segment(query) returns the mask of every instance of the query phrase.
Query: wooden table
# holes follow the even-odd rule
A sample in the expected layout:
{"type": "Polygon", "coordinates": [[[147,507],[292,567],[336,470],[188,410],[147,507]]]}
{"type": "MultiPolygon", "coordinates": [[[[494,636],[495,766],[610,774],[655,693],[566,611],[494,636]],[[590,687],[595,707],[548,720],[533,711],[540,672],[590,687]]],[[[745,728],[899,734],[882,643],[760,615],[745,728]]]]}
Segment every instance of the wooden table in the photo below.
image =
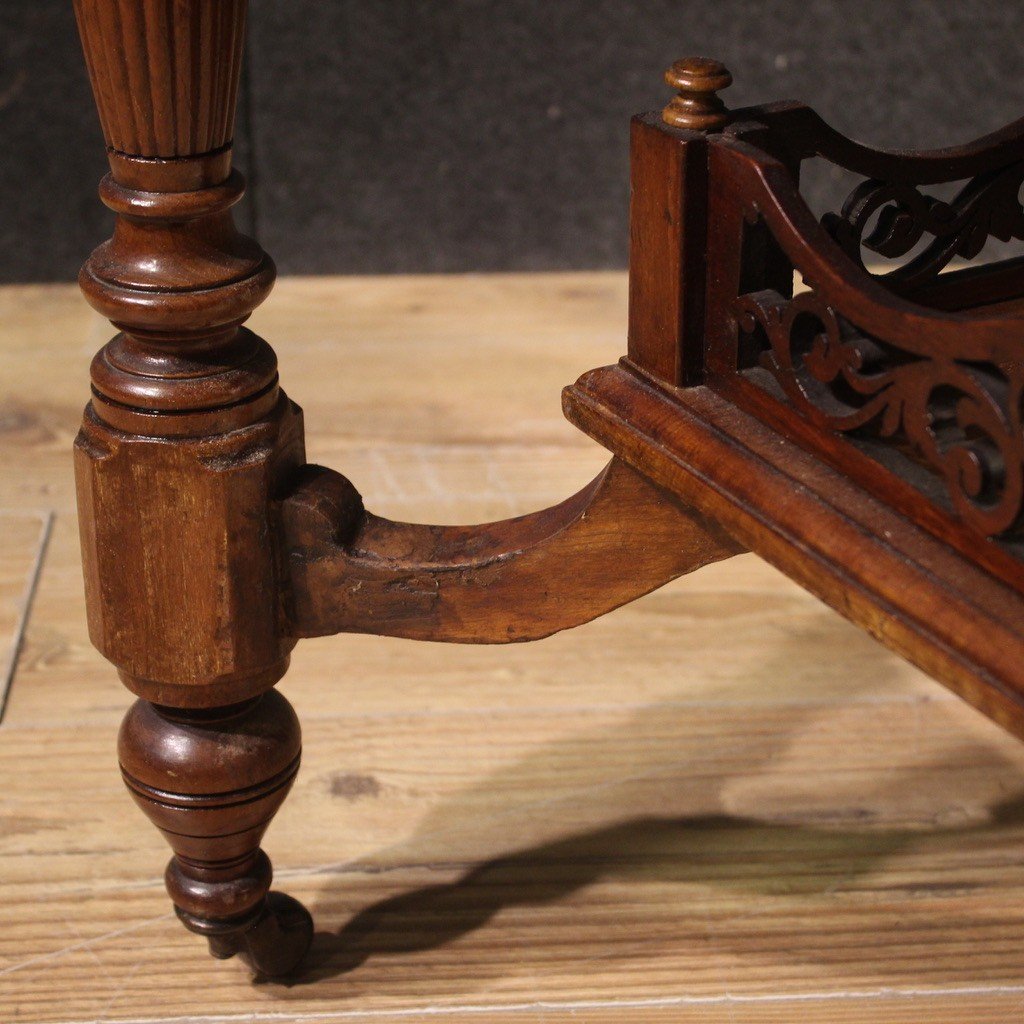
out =
{"type": "MultiPolygon", "coordinates": [[[[117,725],[131,698],[87,640],[69,450],[79,421],[89,359],[110,332],[70,285],[0,289],[0,626],[0,665],[32,578],[38,583],[0,737],[0,1018],[3,1022],[170,1021],[181,1024],[420,1020],[429,1012],[472,1021],[854,1022],[1007,1024],[1024,1014],[1020,945],[1024,924],[1024,747],[750,554],[705,568],[610,616],[537,644],[508,648],[456,647],[356,636],[303,642],[283,687],[302,717],[307,744],[301,780],[265,840],[282,884],[314,909],[319,931],[306,984],[253,986],[240,966],[213,967],[174,919],[156,869],[167,853],[160,835],[126,805],[112,750],[117,725]]],[[[252,326],[275,341],[291,395],[306,408],[310,459],[344,466],[386,516],[452,522],[504,517],[552,503],[593,477],[606,455],[561,418],[557,391],[584,367],[609,363],[620,353],[627,309],[624,274],[284,280],[252,326]],[[469,346],[480,354],[453,388],[440,386],[469,346]]]]}
{"type": "MultiPolygon", "coordinates": [[[[90,363],[91,397],[73,445],[89,637],[137,699],[123,719],[116,749],[126,789],[173,849],[164,880],[177,916],[220,960],[240,956],[260,979],[308,981],[368,962],[363,949],[396,955],[446,947],[513,905],[556,902],[596,878],[593,848],[658,849],[659,877],[689,877],[707,851],[664,848],[677,835],[721,831],[745,885],[739,830],[755,819],[718,808],[643,815],[587,836],[502,855],[457,881],[351,912],[339,935],[314,942],[314,917],[299,899],[272,888],[273,868],[261,840],[297,777],[303,748],[299,716],[277,685],[299,640],[353,633],[476,645],[534,641],[589,622],[695,570],[751,550],[1018,737],[1024,739],[1024,257],[954,269],[982,257],[989,240],[1024,242],[1024,118],[986,137],[942,150],[884,152],[846,138],[799,101],[729,109],[719,94],[733,77],[715,58],[681,58],[664,75],[675,97],[631,122],[629,302],[622,359],[583,373],[561,393],[565,416],[613,455],[592,482],[554,506],[476,526],[393,519],[348,461],[338,470],[307,454],[302,410],[283,388],[273,347],[245,324],[268,297],[277,274],[270,255],[236,228],[231,211],[245,187],[231,160],[247,1],[74,0],[110,168],[98,191],[115,218],[114,234],[87,258],[78,281],[88,303],[118,329],[90,363]],[[799,189],[803,166],[819,159],[858,179],[839,211],[812,212],[799,189]],[[546,880],[529,873],[538,858],[574,875],[546,880]],[[880,274],[865,268],[866,252],[891,261],[880,274]],[[530,891],[506,880],[517,869],[530,874],[530,891]]],[[[496,370],[475,338],[417,378],[415,423],[458,394],[457,424],[472,409],[478,432],[494,431],[494,403],[475,407],[462,396],[465,381],[496,370]]],[[[337,374],[317,355],[317,381],[356,380],[349,430],[364,426],[355,411],[371,399],[391,408],[420,339],[414,330],[399,349],[375,349],[376,371],[364,377],[343,341],[337,374]]],[[[464,771],[463,747],[494,748],[486,714],[435,751],[440,770],[464,771]]],[[[831,771],[860,747],[830,714],[814,765],[831,771]]],[[[327,788],[344,800],[384,792],[376,772],[331,769],[327,788]]],[[[670,634],[687,658],[722,621],[700,605],[700,627],[670,634]]],[[[346,661],[332,679],[348,700],[368,679],[346,661]]],[[[757,891],[724,919],[734,935],[763,905],[757,891]]],[[[605,643],[590,638],[582,680],[605,673],[605,643]]],[[[630,934],[646,935],[650,924],[633,914],[613,917],[630,934]]],[[[999,823],[1015,819],[1018,799],[1009,795],[991,812],[999,823]]],[[[904,725],[886,739],[903,751],[917,735],[904,725]]],[[[602,745],[617,729],[605,722],[584,746],[602,745]]],[[[826,948],[842,933],[842,913],[831,913],[826,948]]],[[[806,658],[805,643],[792,643],[784,664],[806,658]]],[[[783,944],[799,946],[800,926],[788,925],[783,944]]],[[[935,956],[924,942],[915,944],[925,970],[935,956]]],[[[561,781],[572,775],[548,764],[541,775],[561,781]]],[[[792,725],[769,729],[771,751],[792,725]]],[[[504,689],[519,702],[514,673],[504,689]]],[[[520,362],[499,379],[522,377],[520,362]]]]}

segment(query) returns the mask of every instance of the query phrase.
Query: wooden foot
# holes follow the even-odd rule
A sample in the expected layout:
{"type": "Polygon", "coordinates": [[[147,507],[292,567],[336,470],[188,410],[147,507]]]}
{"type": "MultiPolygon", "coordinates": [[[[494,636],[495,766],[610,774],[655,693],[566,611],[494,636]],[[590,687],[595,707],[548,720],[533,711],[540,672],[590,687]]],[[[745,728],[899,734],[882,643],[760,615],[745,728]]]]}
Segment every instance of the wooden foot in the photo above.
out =
{"type": "MultiPolygon", "coordinates": [[[[289,976],[300,965],[310,946],[313,934],[313,921],[311,915],[300,902],[282,892],[270,892],[260,912],[246,924],[239,926],[232,925],[223,932],[210,930],[210,922],[204,920],[197,927],[197,920],[179,909],[178,916],[188,929],[208,935],[211,955],[219,959],[228,959],[238,954],[248,963],[255,975],[270,978],[289,976]]],[[[228,928],[227,923],[217,926],[228,928]]]]}
{"type": "Polygon", "coordinates": [[[293,898],[270,891],[272,864],[259,845],[264,832],[289,791],[299,768],[301,741],[299,725],[290,703],[274,689],[260,697],[230,707],[189,711],[164,708],[141,699],[128,711],[119,736],[119,754],[123,776],[133,798],[165,837],[174,851],[164,879],[179,918],[188,929],[208,938],[213,956],[223,959],[240,953],[258,975],[281,976],[294,970],[309,947],[313,930],[311,915],[293,898]]]}

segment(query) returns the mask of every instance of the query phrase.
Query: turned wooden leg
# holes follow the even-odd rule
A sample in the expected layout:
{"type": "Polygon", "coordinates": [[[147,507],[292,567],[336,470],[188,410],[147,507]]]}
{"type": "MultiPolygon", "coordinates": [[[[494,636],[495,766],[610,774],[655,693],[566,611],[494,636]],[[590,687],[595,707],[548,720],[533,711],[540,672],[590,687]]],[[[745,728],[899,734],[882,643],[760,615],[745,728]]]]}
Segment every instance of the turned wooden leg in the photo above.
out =
{"type": "Polygon", "coordinates": [[[285,672],[293,642],[283,615],[284,570],[274,505],[305,460],[300,411],[279,391],[275,355],[265,342],[241,326],[272,288],[275,267],[257,243],[236,231],[231,210],[245,186],[230,164],[234,109],[244,34],[245,0],[75,0],[76,13],[112,168],[100,186],[101,199],[117,215],[114,236],[93,253],[79,278],[87,300],[120,330],[92,362],[92,393],[75,451],[90,637],[139,698],[122,727],[119,755],[132,795],[175,850],[167,875],[168,890],[186,927],[208,937],[215,956],[243,953],[262,974],[281,974],[294,968],[312,938],[312,920],[296,902],[268,892],[272,870],[259,842],[299,769],[300,731],[290,704],[272,689],[285,672]]]}
{"type": "Polygon", "coordinates": [[[175,852],[166,871],[166,885],[180,919],[187,928],[208,938],[213,955],[224,959],[240,952],[260,974],[277,975],[289,973],[306,953],[312,934],[312,921],[306,909],[289,897],[269,891],[272,875],[270,860],[259,845],[265,829],[287,795],[298,771],[301,747],[300,725],[288,701],[276,691],[232,706],[202,710],[174,710],[139,699],[125,717],[119,737],[119,754],[123,777],[135,801],[161,831],[175,852]]]}

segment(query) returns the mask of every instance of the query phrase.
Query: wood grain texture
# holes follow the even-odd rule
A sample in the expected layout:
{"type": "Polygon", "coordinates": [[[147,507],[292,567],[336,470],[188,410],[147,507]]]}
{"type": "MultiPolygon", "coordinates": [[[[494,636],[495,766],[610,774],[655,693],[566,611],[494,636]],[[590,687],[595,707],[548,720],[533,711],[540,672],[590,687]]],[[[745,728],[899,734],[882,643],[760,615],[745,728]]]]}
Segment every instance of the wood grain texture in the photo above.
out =
{"type": "Polygon", "coordinates": [[[696,384],[703,378],[703,348],[707,220],[701,213],[707,194],[707,144],[700,132],[650,130],[650,124],[661,121],[656,113],[635,117],[631,125],[631,156],[629,321],[627,340],[628,358],[640,369],[672,384],[696,384]]]}
{"type": "Polygon", "coordinates": [[[665,80],[668,85],[677,90],[677,94],[662,111],[662,120],[671,127],[706,132],[721,130],[729,122],[730,114],[721,98],[716,94],[732,84],[732,75],[720,61],[704,57],[692,57],[676,60],[665,73],[665,80]]]}
{"type": "Polygon", "coordinates": [[[75,0],[75,10],[85,50],[86,61],[107,145],[119,154],[164,159],[211,152],[232,143],[236,100],[245,33],[246,0],[141,0],[75,0]]]}
{"type": "Polygon", "coordinates": [[[524,516],[469,527],[399,523],[368,513],[350,482],[333,471],[309,465],[281,505],[290,578],[290,614],[294,635],[306,637],[352,632],[461,643],[510,643],[541,639],[591,620],[656,589],[668,581],[742,550],[725,531],[615,458],[587,487],[556,505],[524,516]]]}
{"type": "Polygon", "coordinates": [[[573,422],[658,481],[690,500],[734,531],[742,541],[884,643],[905,656],[1015,734],[1024,737],[1024,641],[1020,633],[1024,604],[1022,595],[879,502],[857,486],[707,388],[693,388],[669,398],[618,366],[585,374],[565,395],[566,410],[573,422]]]}
{"type": "Polygon", "coordinates": [[[48,510],[31,514],[0,509],[0,616],[0,722],[2,722],[19,657],[24,641],[24,635],[52,526],[52,517],[48,510]]]}
{"type": "Polygon", "coordinates": [[[89,633],[95,645],[116,665],[129,688],[160,704],[203,707],[222,705],[257,695],[283,674],[294,641],[282,636],[280,608],[274,590],[266,583],[278,576],[266,510],[266,494],[302,462],[301,414],[282,396],[271,415],[254,424],[227,433],[170,444],[163,438],[137,437],[110,430],[89,411],[75,446],[84,569],[91,608],[89,633]],[[233,567],[228,581],[222,577],[223,566],[233,567]],[[209,512],[216,509],[231,525],[209,512]]]}
{"type": "Polygon", "coordinates": [[[75,465],[90,637],[142,701],[125,716],[118,742],[123,778],[135,799],[175,851],[165,873],[166,887],[184,927],[207,938],[211,954],[223,960],[241,952],[256,973],[282,975],[300,961],[312,937],[312,918],[295,900],[270,890],[273,868],[258,843],[297,774],[301,733],[285,699],[267,693],[285,673],[293,641],[281,627],[281,562],[272,499],[305,461],[300,410],[279,390],[274,352],[242,325],[271,289],[276,270],[257,242],[239,233],[230,212],[244,192],[244,178],[231,166],[231,140],[247,6],[244,0],[214,3],[195,0],[79,0],[76,8],[85,56],[107,139],[111,171],[100,183],[100,198],[116,215],[113,237],[92,252],[78,279],[85,297],[118,331],[91,364],[92,395],[75,442],[75,465]]]}
{"type": "MultiPolygon", "coordinates": [[[[131,699],[87,640],[67,449],[77,427],[83,374],[107,330],[69,287],[0,290],[0,342],[6,374],[0,409],[0,504],[22,514],[52,507],[57,516],[0,745],[0,1018],[14,1022],[261,1022],[437,1018],[480,1021],[667,1021],[758,1024],[1007,1024],[1020,1014],[1024,760],[1020,744],[750,554],[708,567],[606,618],[534,645],[503,649],[426,645],[356,635],[303,642],[284,688],[304,724],[304,770],[265,842],[288,887],[320,916],[315,973],[306,985],[252,987],[244,969],[207,964],[170,913],[157,872],[166,851],[160,836],[126,804],[111,750],[118,722],[131,699]]],[[[614,360],[625,332],[626,282],[620,274],[286,281],[253,326],[278,340],[291,392],[307,411],[311,458],[340,465],[389,518],[457,522],[501,518],[552,503],[599,473],[606,454],[562,419],[555,395],[579,368],[614,360]],[[457,390],[443,383],[470,345],[478,355],[457,390]]]]}

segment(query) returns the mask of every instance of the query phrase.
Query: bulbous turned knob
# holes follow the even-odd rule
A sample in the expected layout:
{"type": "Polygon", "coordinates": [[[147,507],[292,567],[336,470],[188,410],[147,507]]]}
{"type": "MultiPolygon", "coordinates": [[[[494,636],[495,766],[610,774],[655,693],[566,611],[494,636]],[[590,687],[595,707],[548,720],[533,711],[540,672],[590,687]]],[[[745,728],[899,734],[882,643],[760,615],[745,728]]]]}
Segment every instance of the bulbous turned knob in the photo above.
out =
{"type": "Polygon", "coordinates": [[[730,113],[716,93],[732,84],[732,75],[722,63],[714,59],[702,57],[691,57],[676,61],[665,73],[665,81],[679,92],[663,110],[663,121],[674,127],[700,131],[717,131],[724,127],[730,119],[730,113]]]}

